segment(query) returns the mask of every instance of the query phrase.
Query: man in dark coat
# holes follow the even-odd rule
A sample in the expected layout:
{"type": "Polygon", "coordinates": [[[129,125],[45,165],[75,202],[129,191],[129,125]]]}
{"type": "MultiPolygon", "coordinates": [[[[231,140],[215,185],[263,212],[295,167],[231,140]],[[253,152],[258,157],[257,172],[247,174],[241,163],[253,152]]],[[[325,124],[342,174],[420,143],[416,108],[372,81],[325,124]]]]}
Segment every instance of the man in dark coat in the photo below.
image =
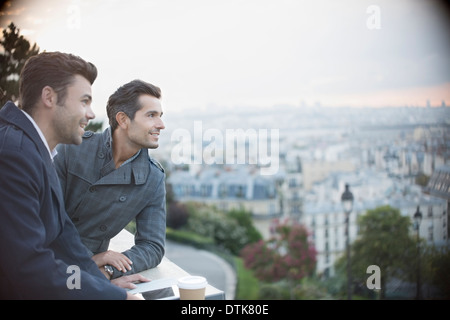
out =
{"type": "Polygon", "coordinates": [[[23,68],[19,81],[19,108],[12,102],[8,102],[0,111],[0,299],[114,299],[137,298],[118,286],[132,287],[132,281],[140,280],[147,281],[141,277],[129,278],[115,285],[106,278],[86,252],[75,227],[68,217],[64,207],[64,200],[53,160],[56,145],[60,143],[80,144],[88,121],[95,117],[91,107],[91,86],[98,74],[95,66],[74,55],[56,52],[45,52],[29,59],[23,68]]]}

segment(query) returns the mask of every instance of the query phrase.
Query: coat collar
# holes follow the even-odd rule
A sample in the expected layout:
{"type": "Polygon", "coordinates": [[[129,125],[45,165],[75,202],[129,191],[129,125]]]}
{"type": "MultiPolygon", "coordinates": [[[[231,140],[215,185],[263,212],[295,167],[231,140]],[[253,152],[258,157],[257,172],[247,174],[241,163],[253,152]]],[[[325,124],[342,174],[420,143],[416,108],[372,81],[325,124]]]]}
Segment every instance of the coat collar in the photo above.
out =
{"type": "Polygon", "coordinates": [[[114,163],[112,157],[112,140],[110,126],[102,132],[102,147],[100,152],[110,160],[101,168],[102,178],[96,184],[129,184],[133,182],[137,185],[144,184],[146,181],[150,173],[150,167],[148,149],[143,148],[137,157],[132,161],[114,170],[114,163]]]}

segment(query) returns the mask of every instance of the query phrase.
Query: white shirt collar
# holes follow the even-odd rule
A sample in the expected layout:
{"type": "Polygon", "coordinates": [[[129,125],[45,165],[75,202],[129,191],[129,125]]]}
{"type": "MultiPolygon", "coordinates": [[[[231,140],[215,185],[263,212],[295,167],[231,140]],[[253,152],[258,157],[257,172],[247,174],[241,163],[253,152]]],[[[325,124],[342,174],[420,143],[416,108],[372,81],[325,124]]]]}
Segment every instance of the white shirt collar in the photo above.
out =
{"type": "Polygon", "coordinates": [[[40,128],[39,128],[37,124],[31,116],[26,112],[22,110],[21,110],[31,122],[37,131],[40,137],[47,149],[49,153],[51,159],[54,160],[52,159],[56,156],[57,152],[56,148],[51,151],[49,147],[48,143],[40,128]]]}

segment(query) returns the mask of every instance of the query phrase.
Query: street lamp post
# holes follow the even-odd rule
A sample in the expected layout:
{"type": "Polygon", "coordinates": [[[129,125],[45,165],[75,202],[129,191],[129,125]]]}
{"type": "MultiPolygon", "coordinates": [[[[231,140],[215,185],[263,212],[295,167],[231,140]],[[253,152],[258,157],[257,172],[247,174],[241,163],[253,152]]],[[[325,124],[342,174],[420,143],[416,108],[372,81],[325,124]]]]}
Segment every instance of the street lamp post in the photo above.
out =
{"type": "Polygon", "coordinates": [[[354,198],[352,194],[349,189],[349,184],[345,184],[345,190],[341,197],[341,200],[345,215],[345,228],[346,244],[347,266],[347,296],[348,300],[352,300],[352,289],[351,268],[350,246],[349,244],[349,222],[350,214],[353,208],[353,200],[354,198]]]}
{"type": "Polygon", "coordinates": [[[422,213],[420,212],[420,208],[421,207],[417,206],[417,209],[414,215],[414,228],[417,232],[417,272],[416,276],[417,276],[416,294],[416,298],[417,300],[421,300],[422,299],[421,294],[421,283],[420,256],[420,236],[419,234],[421,221],[422,219],[422,213]]]}

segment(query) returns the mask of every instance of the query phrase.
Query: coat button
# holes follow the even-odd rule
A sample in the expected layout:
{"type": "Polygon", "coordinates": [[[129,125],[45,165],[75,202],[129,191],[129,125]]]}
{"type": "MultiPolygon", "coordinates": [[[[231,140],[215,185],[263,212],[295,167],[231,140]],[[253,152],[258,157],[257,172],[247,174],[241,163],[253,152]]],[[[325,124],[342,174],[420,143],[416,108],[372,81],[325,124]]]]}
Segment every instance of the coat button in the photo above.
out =
{"type": "Polygon", "coordinates": [[[92,193],[96,191],[96,187],[95,186],[91,186],[89,189],[90,192],[92,193]]]}
{"type": "Polygon", "coordinates": [[[100,228],[101,231],[106,231],[107,230],[107,226],[105,225],[101,225],[100,228]]]}
{"type": "Polygon", "coordinates": [[[86,131],[83,135],[84,138],[88,138],[92,136],[94,133],[91,131],[86,131]]]}
{"type": "Polygon", "coordinates": [[[105,155],[103,152],[99,152],[98,155],[99,158],[102,159],[106,156],[105,155]]]}
{"type": "Polygon", "coordinates": [[[126,200],[126,196],[121,196],[119,199],[120,202],[124,202],[126,200]]]}

